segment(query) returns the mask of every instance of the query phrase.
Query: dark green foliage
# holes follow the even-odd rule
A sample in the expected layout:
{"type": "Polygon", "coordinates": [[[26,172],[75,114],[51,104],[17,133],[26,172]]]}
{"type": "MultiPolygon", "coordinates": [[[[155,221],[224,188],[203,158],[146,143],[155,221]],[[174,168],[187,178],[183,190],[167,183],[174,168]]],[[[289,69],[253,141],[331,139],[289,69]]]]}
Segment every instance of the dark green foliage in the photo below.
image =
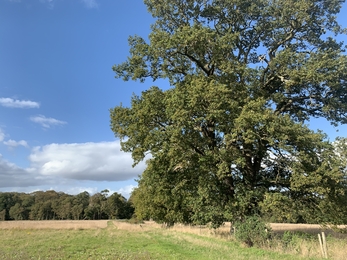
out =
{"type": "Polygon", "coordinates": [[[121,194],[115,193],[108,197],[104,192],[98,193],[91,196],[86,191],[76,195],[70,195],[60,192],[56,192],[52,190],[46,192],[40,191],[34,192],[30,194],[10,192],[0,192],[0,221],[7,220],[50,220],[54,219],[61,220],[71,219],[75,220],[90,219],[130,219],[134,213],[134,209],[131,203],[124,198],[121,194]]]}
{"type": "Polygon", "coordinates": [[[145,0],[148,10],[156,20],[147,41],[141,37],[135,36],[129,38],[130,54],[126,62],[113,67],[116,77],[127,80],[166,79],[171,85],[166,91],[154,86],[131,99],[131,107],[117,106],[110,110],[112,132],[121,139],[122,151],[131,153],[135,164],[150,154],[146,169],[139,179],[139,186],[134,195],[135,212],[137,216],[167,223],[180,222],[199,224],[211,223],[215,228],[224,222],[256,214],[272,216],[278,221],[347,223],[346,189],[346,152],[339,152],[323,132],[310,130],[307,124],[311,118],[323,118],[335,125],[347,122],[347,60],[342,43],[332,38],[346,32],[335,20],[343,1],[333,0],[233,0],[225,1],[215,0],[167,1],[145,0]],[[283,204],[288,212],[276,206],[283,204]]]}
{"type": "Polygon", "coordinates": [[[115,192],[111,196],[107,198],[106,209],[107,215],[108,213],[109,218],[116,219],[129,219],[132,217],[133,213],[133,209],[130,203],[122,195],[115,192]]]}
{"type": "Polygon", "coordinates": [[[235,238],[239,241],[249,246],[258,246],[260,247],[266,245],[269,241],[271,239],[272,233],[271,227],[264,222],[260,217],[254,216],[250,216],[252,217],[247,217],[243,220],[237,221],[234,223],[235,231],[235,238]]]}
{"type": "Polygon", "coordinates": [[[13,206],[16,204],[16,200],[15,198],[17,194],[15,193],[0,193],[0,220],[6,220],[10,219],[9,212],[12,206],[13,206]]]}

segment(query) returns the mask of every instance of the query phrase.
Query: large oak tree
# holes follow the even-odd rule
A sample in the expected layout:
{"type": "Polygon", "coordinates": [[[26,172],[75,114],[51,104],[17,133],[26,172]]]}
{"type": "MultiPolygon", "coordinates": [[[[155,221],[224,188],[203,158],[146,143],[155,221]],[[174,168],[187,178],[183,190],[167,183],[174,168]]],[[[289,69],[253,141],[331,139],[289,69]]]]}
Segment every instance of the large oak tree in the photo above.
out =
{"type": "Polygon", "coordinates": [[[323,118],[335,125],[347,123],[347,60],[343,44],[336,40],[337,36],[345,32],[336,21],[343,0],[145,0],[148,10],[156,20],[147,41],[136,35],[129,38],[130,54],[127,61],[113,67],[116,77],[126,80],[166,79],[172,87],[166,90],[153,86],[139,96],[132,96],[130,107],[118,106],[110,110],[112,131],[120,138],[123,151],[132,153],[135,164],[150,154],[146,169],[139,179],[139,186],[132,196],[137,215],[165,222],[211,223],[216,227],[225,221],[253,214],[272,214],[275,205],[277,214],[282,215],[285,210],[288,216],[284,221],[329,222],[343,222],[346,210],[344,203],[346,187],[345,165],[323,133],[311,130],[306,124],[313,118],[323,118]]]}

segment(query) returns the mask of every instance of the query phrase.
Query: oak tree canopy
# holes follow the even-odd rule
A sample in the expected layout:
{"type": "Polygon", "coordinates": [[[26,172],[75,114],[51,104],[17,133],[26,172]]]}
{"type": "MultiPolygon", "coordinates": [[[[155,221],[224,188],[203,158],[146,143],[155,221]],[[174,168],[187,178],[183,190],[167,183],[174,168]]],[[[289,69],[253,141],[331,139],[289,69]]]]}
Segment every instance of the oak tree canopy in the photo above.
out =
{"type": "MultiPolygon", "coordinates": [[[[136,164],[150,154],[146,169],[139,179],[139,186],[134,192],[132,199],[138,216],[168,223],[180,222],[200,224],[209,223],[216,227],[226,221],[254,214],[279,218],[278,221],[304,222],[346,222],[346,165],[343,157],[323,132],[311,130],[306,124],[313,118],[324,118],[334,125],[347,124],[347,59],[343,43],[337,40],[337,36],[346,32],[337,22],[336,17],[344,0],[143,0],[155,20],[147,40],[138,36],[129,36],[130,54],[126,61],[113,67],[117,78],[141,81],[163,79],[168,81],[171,87],[167,91],[155,86],[131,98],[131,107],[117,106],[110,110],[112,132],[121,139],[122,151],[131,153],[136,164]]],[[[339,148],[345,140],[341,138],[339,148]]]]}

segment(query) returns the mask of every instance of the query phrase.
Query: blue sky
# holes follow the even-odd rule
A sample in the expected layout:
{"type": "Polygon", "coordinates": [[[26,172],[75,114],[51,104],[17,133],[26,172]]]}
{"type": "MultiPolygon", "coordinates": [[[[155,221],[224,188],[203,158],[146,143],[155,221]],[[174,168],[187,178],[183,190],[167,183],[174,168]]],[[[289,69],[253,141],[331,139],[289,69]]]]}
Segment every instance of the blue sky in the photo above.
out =
{"type": "MultiPolygon", "coordinates": [[[[123,82],[114,78],[113,65],[125,61],[129,50],[127,39],[129,35],[135,34],[145,37],[150,33],[150,25],[153,21],[142,0],[0,0],[0,156],[0,191],[10,191],[27,192],[52,189],[72,194],[86,191],[93,193],[106,189],[119,192],[126,196],[136,184],[134,180],[145,168],[144,162],[133,169],[131,155],[120,152],[120,146],[109,127],[109,109],[121,103],[128,106],[132,92],[137,94],[153,85],[150,80],[142,84],[138,82],[123,82]]],[[[313,129],[319,128],[328,133],[331,140],[338,136],[346,136],[347,126],[342,126],[336,129],[322,120],[316,120],[310,124],[313,129]]],[[[344,3],[344,7],[338,20],[347,28],[347,7],[344,3]]],[[[342,38],[347,42],[347,37],[342,38]]]]}

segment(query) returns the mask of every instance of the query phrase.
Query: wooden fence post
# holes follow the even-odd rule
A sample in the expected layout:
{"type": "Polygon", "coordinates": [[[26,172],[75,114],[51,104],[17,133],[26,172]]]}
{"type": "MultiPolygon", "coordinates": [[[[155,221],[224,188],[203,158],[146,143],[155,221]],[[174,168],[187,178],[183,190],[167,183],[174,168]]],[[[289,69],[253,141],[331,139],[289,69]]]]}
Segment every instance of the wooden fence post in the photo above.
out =
{"type": "Polygon", "coordinates": [[[324,252],[324,257],[327,258],[328,258],[327,247],[326,239],[325,234],[326,233],[322,232],[322,238],[323,242],[322,240],[323,244],[324,252]]]}
{"type": "Polygon", "coordinates": [[[318,234],[318,237],[319,241],[322,254],[323,257],[327,259],[328,257],[327,251],[327,247],[325,234],[326,233],[322,232],[322,237],[321,234],[318,234]]]}

